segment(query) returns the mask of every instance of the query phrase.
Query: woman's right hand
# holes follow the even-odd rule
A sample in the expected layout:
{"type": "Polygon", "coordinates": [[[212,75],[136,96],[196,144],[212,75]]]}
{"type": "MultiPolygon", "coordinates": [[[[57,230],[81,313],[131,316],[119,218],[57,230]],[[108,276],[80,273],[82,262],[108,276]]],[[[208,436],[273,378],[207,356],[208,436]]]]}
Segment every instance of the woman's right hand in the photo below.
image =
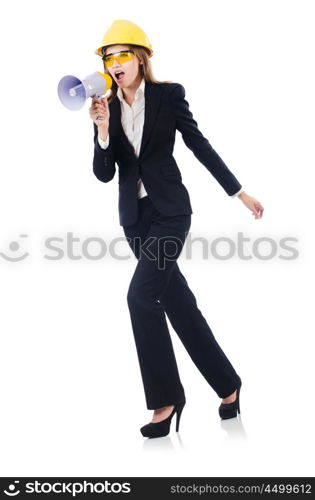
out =
{"type": "Polygon", "coordinates": [[[99,132],[105,132],[107,136],[108,131],[110,114],[107,98],[105,97],[103,98],[92,98],[92,104],[89,110],[90,116],[93,121],[98,128],[99,132]],[[99,120],[98,117],[102,117],[104,119],[99,120]]]}

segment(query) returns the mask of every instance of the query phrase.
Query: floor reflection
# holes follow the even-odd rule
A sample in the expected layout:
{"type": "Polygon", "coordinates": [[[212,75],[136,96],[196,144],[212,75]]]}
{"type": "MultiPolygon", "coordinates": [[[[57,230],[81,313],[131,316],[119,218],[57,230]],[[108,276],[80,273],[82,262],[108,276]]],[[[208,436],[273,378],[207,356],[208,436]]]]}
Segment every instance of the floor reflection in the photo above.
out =
{"type": "Polygon", "coordinates": [[[239,414],[237,417],[229,419],[225,419],[221,420],[220,424],[222,429],[226,432],[225,440],[240,440],[244,441],[248,439],[245,429],[242,422],[241,417],[239,414]]]}
{"type": "Polygon", "coordinates": [[[172,451],[178,448],[184,450],[185,448],[181,437],[180,432],[176,432],[174,436],[172,433],[172,436],[168,435],[163,437],[157,438],[145,438],[143,445],[143,451],[152,451],[156,450],[161,451],[172,451]],[[175,441],[177,444],[176,446],[174,445],[175,441]]]}

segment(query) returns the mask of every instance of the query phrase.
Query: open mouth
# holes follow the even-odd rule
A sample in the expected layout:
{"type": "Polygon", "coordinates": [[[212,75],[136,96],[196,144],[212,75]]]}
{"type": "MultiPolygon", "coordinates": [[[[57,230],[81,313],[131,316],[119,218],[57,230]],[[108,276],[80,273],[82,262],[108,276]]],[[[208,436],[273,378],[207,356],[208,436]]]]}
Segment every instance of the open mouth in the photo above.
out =
{"type": "Polygon", "coordinates": [[[115,73],[115,76],[118,82],[122,81],[124,77],[125,73],[123,71],[119,70],[115,73]]]}

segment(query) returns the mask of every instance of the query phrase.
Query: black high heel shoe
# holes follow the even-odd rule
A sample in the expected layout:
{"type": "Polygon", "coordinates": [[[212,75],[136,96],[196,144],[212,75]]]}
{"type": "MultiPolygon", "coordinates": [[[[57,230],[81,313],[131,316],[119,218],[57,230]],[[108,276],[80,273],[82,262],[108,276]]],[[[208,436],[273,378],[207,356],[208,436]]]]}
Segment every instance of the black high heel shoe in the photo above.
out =
{"type": "Polygon", "coordinates": [[[159,422],[155,423],[151,422],[147,424],[140,428],[140,431],[144,437],[154,438],[166,436],[169,432],[172,419],[175,413],[177,414],[176,419],[176,433],[179,429],[179,424],[181,415],[185,402],[176,404],[174,408],[169,416],[165,419],[159,422]]]}
{"type": "Polygon", "coordinates": [[[237,417],[237,412],[240,413],[240,407],[239,398],[242,382],[239,383],[241,384],[237,387],[236,392],[236,400],[231,403],[221,403],[219,407],[219,412],[221,419],[227,419],[237,417]]]}

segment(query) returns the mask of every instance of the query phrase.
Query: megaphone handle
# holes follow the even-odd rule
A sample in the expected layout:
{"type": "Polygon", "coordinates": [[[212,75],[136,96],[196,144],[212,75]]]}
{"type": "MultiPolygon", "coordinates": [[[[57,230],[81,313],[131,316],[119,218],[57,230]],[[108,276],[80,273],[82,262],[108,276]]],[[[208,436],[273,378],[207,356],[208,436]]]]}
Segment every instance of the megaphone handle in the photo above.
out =
{"type": "MultiPolygon", "coordinates": [[[[96,93],[94,97],[99,98],[103,97],[102,96],[107,94],[108,90],[112,90],[110,89],[109,89],[104,93],[105,92],[100,93],[96,93]]],[[[95,120],[104,120],[105,118],[101,116],[99,116],[95,118],[97,119],[95,120]]]]}
{"type": "MultiPolygon", "coordinates": [[[[105,92],[100,93],[96,93],[94,97],[99,98],[100,98],[104,95],[106,95],[106,93],[111,89],[109,89],[104,93],[105,92]]],[[[97,120],[104,120],[105,118],[101,116],[97,116],[96,119],[97,120]]]]}

